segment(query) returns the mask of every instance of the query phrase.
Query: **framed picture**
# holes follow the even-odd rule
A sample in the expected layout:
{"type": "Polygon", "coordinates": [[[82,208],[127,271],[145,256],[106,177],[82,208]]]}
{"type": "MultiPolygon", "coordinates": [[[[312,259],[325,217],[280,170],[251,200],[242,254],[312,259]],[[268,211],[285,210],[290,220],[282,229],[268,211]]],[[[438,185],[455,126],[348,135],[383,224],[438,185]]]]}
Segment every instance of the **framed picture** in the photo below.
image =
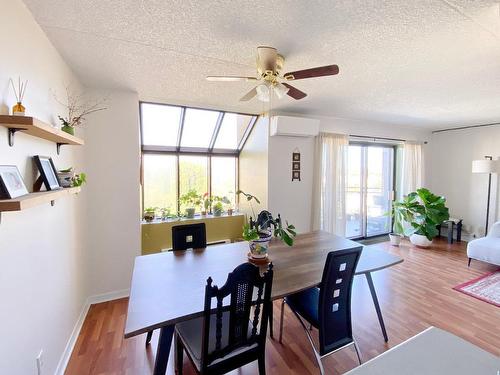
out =
{"type": "Polygon", "coordinates": [[[5,198],[12,199],[29,193],[26,187],[17,167],[15,166],[0,166],[0,185],[2,193],[2,197],[5,198]]]}
{"type": "Polygon", "coordinates": [[[292,171],[292,181],[299,180],[297,181],[301,181],[300,176],[300,171],[292,171]]]}
{"type": "Polygon", "coordinates": [[[292,162],[292,170],[295,171],[299,171],[300,169],[300,162],[292,162]]]}
{"type": "Polygon", "coordinates": [[[292,160],[295,161],[300,161],[300,153],[298,152],[294,152],[292,155],[292,160]]]}
{"type": "Polygon", "coordinates": [[[48,191],[53,190],[62,189],[61,185],[57,176],[57,171],[51,158],[37,155],[33,157],[40,173],[42,179],[45,186],[48,191]]]}

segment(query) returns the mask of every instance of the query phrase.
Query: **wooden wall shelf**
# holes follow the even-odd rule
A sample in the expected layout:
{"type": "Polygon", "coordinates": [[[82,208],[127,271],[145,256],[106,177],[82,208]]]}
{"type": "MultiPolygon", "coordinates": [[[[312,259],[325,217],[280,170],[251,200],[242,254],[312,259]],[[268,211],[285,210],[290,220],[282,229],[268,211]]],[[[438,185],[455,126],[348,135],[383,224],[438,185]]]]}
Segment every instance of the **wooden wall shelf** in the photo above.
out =
{"type": "Polygon", "coordinates": [[[11,199],[0,200],[0,213],[10,211],[20,211],[39,205],[50,202],[52,206],[56,199],[64,197],[68,195],[79,193],[82,189],[79,187],[75,187],[71,188],[66,188],[50,191],[36,192],[25,195],[17,198],[11,199]]]}
{"type": "Polygon", "coordinates": [[[13,147],[14,141],[14,134],[18,131],[28,134],[32,136],[51,141],[56,143],[57,147],[57,153],[59,154],[61,144],[62,145],[83,145],[84,141],[77,137],[67,133],[35,118],[26,116],[20,116],[0,115],[0,125],[9,129],[9,145],[13,147]]]}

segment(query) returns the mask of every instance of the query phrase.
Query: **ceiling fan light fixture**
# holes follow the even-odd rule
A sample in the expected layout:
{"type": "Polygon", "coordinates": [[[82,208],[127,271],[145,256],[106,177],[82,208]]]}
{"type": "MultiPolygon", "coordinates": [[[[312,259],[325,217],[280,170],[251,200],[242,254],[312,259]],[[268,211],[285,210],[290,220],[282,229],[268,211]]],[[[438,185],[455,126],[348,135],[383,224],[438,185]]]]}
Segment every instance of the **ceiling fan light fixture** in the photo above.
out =
{"type": "Polygon", "coordinates": [[[265,84],[261,84],[256,87],[257,93],[257,97],[260,101],[265,102],[269,102],[270,100],[270,92],[269,87],[265,84]]]}
{"type": "Polygon", "coordinates": [[[278,98],[281,99],[287,94],[289,90],[286,86],[279,82],[275,84],[273,88],[278,98]]]}

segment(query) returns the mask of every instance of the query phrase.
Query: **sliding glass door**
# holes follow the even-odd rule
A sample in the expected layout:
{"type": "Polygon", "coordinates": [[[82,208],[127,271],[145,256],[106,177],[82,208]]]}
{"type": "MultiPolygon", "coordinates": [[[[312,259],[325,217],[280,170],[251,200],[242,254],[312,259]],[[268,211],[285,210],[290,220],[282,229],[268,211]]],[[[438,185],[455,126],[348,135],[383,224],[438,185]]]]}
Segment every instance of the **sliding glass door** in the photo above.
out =
{"type": "Polygon", "coordinates": [[[394,147],[376,144],[363,144],[353,143],[349,145],[348,156],[346,190],[346,238],[366,238],[389,233],[391,228],[391,219],[386,213],[390,211],[393,193],[394,165],[394,147]]]}

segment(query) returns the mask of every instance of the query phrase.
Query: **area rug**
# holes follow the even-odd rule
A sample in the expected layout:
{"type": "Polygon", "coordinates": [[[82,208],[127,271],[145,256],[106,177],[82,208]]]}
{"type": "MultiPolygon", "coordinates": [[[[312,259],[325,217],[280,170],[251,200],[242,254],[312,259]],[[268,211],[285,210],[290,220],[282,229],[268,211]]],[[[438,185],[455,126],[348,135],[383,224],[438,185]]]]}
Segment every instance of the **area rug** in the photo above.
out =
{"type": "Polygon", "coordinates": [[[496,272],[489,273],[467,282],[459,285],[453,288],[453,289],[473,297],[494,305],[500,308],[500,270],[494,271],[496,272]]]}

